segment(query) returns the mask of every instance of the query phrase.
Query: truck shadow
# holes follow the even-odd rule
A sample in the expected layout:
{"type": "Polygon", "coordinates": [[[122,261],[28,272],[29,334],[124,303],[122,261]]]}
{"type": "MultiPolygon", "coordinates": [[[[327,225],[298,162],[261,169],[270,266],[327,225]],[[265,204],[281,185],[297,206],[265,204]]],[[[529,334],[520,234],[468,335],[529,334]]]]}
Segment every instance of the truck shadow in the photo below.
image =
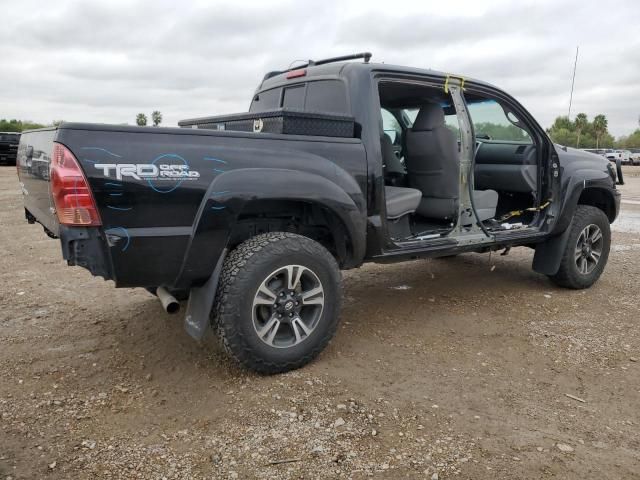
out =
{"type": "MultiPolygon", "coordinates": [[[[505,304],[504,295],[516,300],[536,292],[540,293],[553,288],[546,278],[530,270],[531,253],[527,252],[515,258],[492,256],[468,255],[438,260],[421,260],[389,265],[367,265],[357,270],[344,272],[345,293],[341,321],[358,331],[358,341],[378,341],[368,327],[390,320],[401,335],[404,328],[409,333],[412,327],[402,323],[409,321],[428,306],[428,315],[420,315],[425,329],[440,316],[448,314],[453,306],[460,306],[462,301],[477,299],[505,304]]],[[[245,370],[227,356],[215,333],[210,331],[201,342],[196,342],[187,335],[183,328],[184,303],[178,315],[167,315],[154,297],[148,297],[132,308],[143,313],[134,318],[120,318],[121,327],[113,331],[124,361],[135,363],[140,358],[160,376],[179,383],[187,378],[191,381],[203,375],[207,378],[230,379],[241,377],[263,378],[245,370]]],[[[352,341],[348,331],[339,330],[337,342],[345,345],[352,341]]]]}

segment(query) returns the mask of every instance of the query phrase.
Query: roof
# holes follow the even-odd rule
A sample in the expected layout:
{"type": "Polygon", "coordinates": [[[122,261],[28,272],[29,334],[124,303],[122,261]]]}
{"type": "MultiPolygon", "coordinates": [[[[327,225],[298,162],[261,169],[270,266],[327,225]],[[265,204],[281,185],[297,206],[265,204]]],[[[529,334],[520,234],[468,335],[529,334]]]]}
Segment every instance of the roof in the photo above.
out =
{"type": "MultiPolygon", "coordinates": [[[[496,87],[486,82],[456,74],[427,69],[380,63],[374,63],[356,62],[353,61],[349,62],[342,62],[330,63],[314,66],[302,66],[299,68],[308,70],[305,78],[320,76],[342,76],[349,70],[355,71],[374,72],[382,72],[408,74],[445,78],[451,76],[458,78],[464,78],[465,81],[494,88],[496,87]]],[[[287,82],[286,74],[289,70],[265,79],[260,86],[258,90],[265,90],[287,82]]]]}

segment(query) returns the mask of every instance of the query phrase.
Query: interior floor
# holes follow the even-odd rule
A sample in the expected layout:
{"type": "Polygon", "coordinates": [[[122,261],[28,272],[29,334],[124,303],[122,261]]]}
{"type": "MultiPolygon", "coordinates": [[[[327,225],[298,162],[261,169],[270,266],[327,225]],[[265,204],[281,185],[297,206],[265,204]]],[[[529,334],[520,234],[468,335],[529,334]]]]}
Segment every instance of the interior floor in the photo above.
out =
{"type": "Polygon", "coordinates": [[[445,236],[454,228],[454,224],[450,222],[425,219],[415,216],[412,221],[411,226],[412,235],[409,238],[423,237],[428,236],[445,236]]]}
{"type": "MultiPolygon", "coordinates": [[[[533,202],[535,201],[535,197],[530,193],[506,192],[501,192],[496,211],[496,218],[502,218],[508,216],[511,212],[518,211],[522,211],[532,206],[533,202]]],[[[533,218],[533,212],[524,212],[517,216],[504,219],[511,222],[518,221],[524,222],[526,221],[530,222],[533,218]]]]}

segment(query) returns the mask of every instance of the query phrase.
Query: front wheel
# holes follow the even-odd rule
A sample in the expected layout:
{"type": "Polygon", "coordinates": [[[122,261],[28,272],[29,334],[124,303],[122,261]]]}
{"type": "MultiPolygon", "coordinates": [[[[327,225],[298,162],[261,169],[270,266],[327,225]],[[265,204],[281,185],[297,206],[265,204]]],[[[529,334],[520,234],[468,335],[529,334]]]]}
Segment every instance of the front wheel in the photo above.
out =
{"type": "Polygon", "coordinates": [[[222,340],[225,348],[235,359],[247,367],[260,373],[273,374],[299,368],[314,359],[327,345],[336,331],[341,303],[341,275],[336,260],[322,245],[306,237],[290,233],[276,232],[259,235],[247,240],[230,253],[225,262],[212,315],[212,321],[222,340]]]}
{"type": "Polygon", "coordinates": [[[602,273],[607,262],[610,248],[611,236],[609,220],[602,210],[592,206],[578,205],[570,227],[570,231],[568,239],[558,272],[550,277],[553,282],[562,287],[577,289],[588,288],[596,282],[602,273]]]}

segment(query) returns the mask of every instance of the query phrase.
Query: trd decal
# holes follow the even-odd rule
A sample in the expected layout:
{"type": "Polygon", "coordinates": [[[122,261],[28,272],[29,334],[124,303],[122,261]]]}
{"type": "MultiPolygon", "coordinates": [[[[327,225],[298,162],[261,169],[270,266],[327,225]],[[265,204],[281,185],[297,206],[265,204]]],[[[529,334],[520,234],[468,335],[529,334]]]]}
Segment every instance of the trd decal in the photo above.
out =
{"type": "Polygon", "coordinates": [[[101,163],[93,165],[97,169],[102,170],[104,176],[108,178],[114,178],[121,181],[124,177],[130,177],[139,180],[152,180],[156,181],[165,180],[193,180],[200,177],[200,173],[194,170],[190,170],[188,165],[182,164],[165,164],[161,163],[157,164],[112,164],[101,163]]]}

